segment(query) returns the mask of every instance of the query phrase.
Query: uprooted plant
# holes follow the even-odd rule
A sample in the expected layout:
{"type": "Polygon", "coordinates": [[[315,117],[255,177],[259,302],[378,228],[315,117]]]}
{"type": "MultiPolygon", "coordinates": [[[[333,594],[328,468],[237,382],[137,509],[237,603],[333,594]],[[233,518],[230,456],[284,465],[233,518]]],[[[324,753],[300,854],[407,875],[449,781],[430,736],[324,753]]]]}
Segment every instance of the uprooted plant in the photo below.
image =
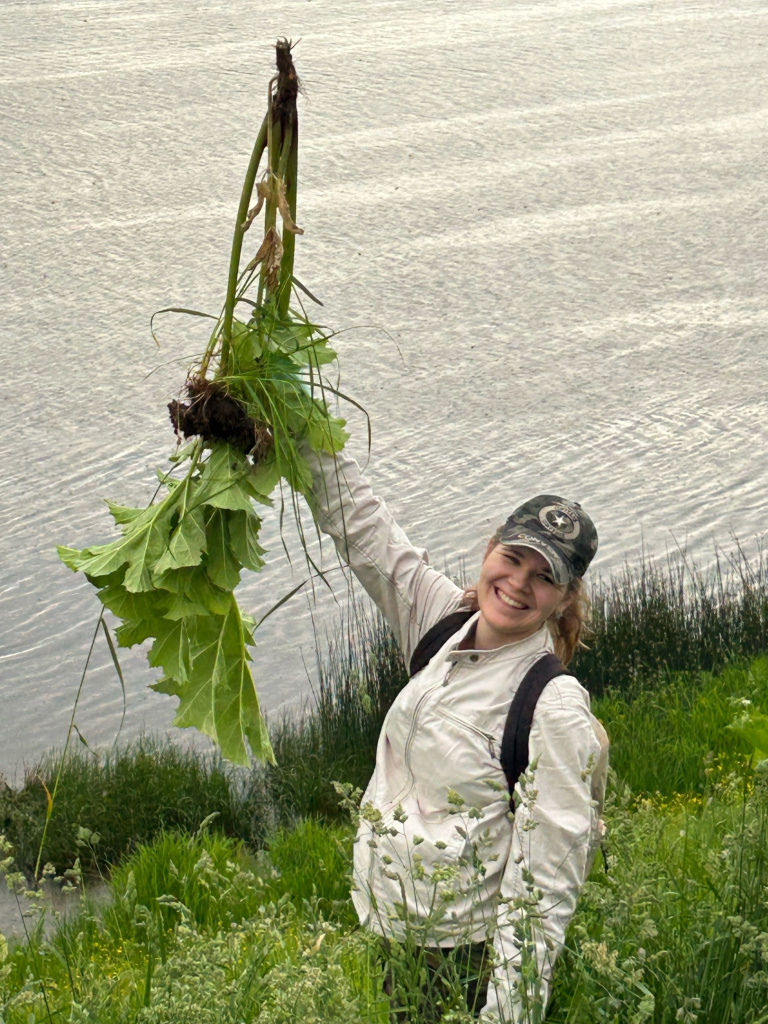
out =
{"type": "MultiPolygon", "coordinates": [[[[122,535],[110,543],[81,550],[59,547],[60,557],[71,569],[85,573],[105,607],[123,622],[116,631],[119,646],[130,647],[153,637],[147,660],[164,673],[153,689],[179,697],[176,726],[194,726],[212,738],[231,762],[248,763],[249,749],[256,758],[274,760],[249,666],[255,622],[240,611],[234,592],[244,567],[257,572],[263,565],[259,536],[261,520],[253,504],[272,505],[269,495],[282,479],[288,483],[295,512],[297,495],[309,493],[312,477],[298,447],[302,441],[315,450],[339,451],[345,442],[344,420],[332,416],[326,398],[341,394],[321,376],[321,367],[335,359],[329,332],[309,321],[299,300],[292,305],[292,296],[312,295],[293,275],[295,237],[303,231],[295,223],[298,143],[297,97],[299,85],[288,40],[276,45],[277,74],[269,83],[267,113],[256,140],[241,195],[233,239],[225,304],[200,360],[189,371],[181,396],[168,405],[179,443],[152,502],[144,509],[106,503],[122,535]],[[253,258],[240,270],[244,237],[262,212],[264,232],[253,258]],[[257,181],[260,162],[266,152],[267,167],[257,181]],[[257,203],[249,209],[255,189],[257,203]]],[[[162,312],[200,313],[176,308],[162,312]]]]}

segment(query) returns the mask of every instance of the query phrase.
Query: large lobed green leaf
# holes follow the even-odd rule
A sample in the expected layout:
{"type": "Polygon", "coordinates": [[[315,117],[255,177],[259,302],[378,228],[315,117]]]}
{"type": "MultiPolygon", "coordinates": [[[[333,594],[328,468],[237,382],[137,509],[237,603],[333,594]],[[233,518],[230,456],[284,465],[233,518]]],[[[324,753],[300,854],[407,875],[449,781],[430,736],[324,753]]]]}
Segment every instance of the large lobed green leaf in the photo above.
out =
{"type": "Polygon", "coordinates": [[[283,478],[294,491],[308,495],[313,480],[297,444],[304,438],[315,450],[339,451],[347,439],[343,420],[331,416],[319,378],[319,368],[335,358],[327,333],[304,319],[279,319],[272,308],[257,313],[249,323],[233,322],[230,374],[217,376],[255,419],[268,426],[272,449],[254,465],[245,455],[221,443],[204,453],[202,441],[183,447],[170,459],[176,467],[189,460],[186,474],[181,480],[159,473],[162,498],[144,509],[106,503],[121,535],[110,543],[82,549],[58,548],[61,559],[74,571],[82,571],[97,588],[102,603],[121,621],[115,633],[120,646],[131,647],[149,640],[148,664],[164,673],[154,689],[179,697],[175,725],[199,729],[217,743],[226,759],[245,765],[250,753],[261,760],[275,760],[251,675],[249,647],[253,645],[253,623],[242,615],[234,595],[243,569],[259,571],[265,562],[258,538],[261,522],[253,504],[272,505],[270,495],[283,478]]]}
{"type": "Polygon", "coordinates": [[[116,631],[119,646],[130,647],[152,638],[148,663],[164,673],[154,688],[180,698],[175,725],[196,727],[218,744],[225,758],[239,764],[248,763],[249,752],[259,760],[275,760],[250,671],[248,647],[253,644],[253,624],[242,616],[233,593],[244,567],[254,572],[262,568],[264,551],[258,540],[261,520],[254,510],[253,501],[265,503],[282,473],[274,457],[255,467],[242,455],[223,445],[214,447],[206,460],[180,481],[168,481],[165,497],[143,510],[107,503],[122,536],[110,543],[83,549],[59,548],[60,557],[73,571],[82,571],[97,588],[100,600],[121,622],[116,631]]]}
{"type": "Polygon", "coordinates": [[[245,622],[232,594],[227,612],[220,616],[201,616],[182,621],[154,643],[149,661],[164,668],[167,675],[152,688],[179,697],[179,707],[173,723],[181,727],[193,726],[217,743],[225,757],[237,764],[248,764],[248,744],[254,757],[274,763],[274,755],[262,717],[249,665],[248,645],[253,643],[252,631],[245,622]]]}

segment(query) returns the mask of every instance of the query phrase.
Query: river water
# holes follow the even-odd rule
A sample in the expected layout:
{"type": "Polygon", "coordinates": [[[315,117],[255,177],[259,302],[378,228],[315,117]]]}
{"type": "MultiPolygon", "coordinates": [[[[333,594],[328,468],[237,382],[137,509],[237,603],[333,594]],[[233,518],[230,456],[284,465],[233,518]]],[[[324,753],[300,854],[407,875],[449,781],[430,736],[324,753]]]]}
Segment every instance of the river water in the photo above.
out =
{"type": "MultiPolygon", "coordinates": [[[[368,472],[410,535],[441,565],[474,569],[487,536],[515,503],[543,489],[581,499],[601,530],[598,572],[680,544],[703,561],[733,533],[747,541],[764,532],[768,461],[766,198],[768,6],[764,0],[343,0],[3,0],[0,10],[0,176],[0,336],[4,363],[0,380],[0,770],[10,775],[62,740],[100,606],[90,587],[59,564],[53,545],[83,546],[112,536],[102,498],[144,504],[174,440],[165,410],[202,338],[198,324],[163,318],[158,350],[149,334],[149,315],[161,307],[180,304],[218,313],[240,184],[263,109],[275,37],[301,38],[294,55],[303,83],[297,275],[324,301],[323,322],[338,330],[342,386],[368,409],[373,438],[368,472]]],[[[312,623],[333,630],[345,588],[336,572],[339,597],[295,598],[261,629],[253,668],[264,705],[272,711],[310,691],[314,660],[312,623]]],[[[90,744],[112,742],[119,724],[123,699],[102,640],[86,680],[77,724],[90,744]]],[[[295,571],[284,556],[276,513],[265,522],[269,567],[242,585],[242,604],[258,616],[306,574],[293,528],[284,528],[295,571]]],[[[123,736],[170,725],[174,701],[146,689],[153,677],[140,650],[122,654],[128,692],[123,736]]],[[[366,458],[365,423],[353,415],[353,450],[366,458]]]]}

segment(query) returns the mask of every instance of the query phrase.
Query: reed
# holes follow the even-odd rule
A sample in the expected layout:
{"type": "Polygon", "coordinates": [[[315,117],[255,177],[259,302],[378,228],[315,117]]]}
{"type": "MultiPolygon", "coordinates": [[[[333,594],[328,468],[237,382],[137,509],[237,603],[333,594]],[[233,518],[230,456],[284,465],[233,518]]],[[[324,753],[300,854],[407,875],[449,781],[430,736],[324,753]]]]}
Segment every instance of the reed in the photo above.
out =
{"type": "Polygon", "coordinates": [[[573,664],[578,676],[593,694],[635,688],[638,683],[653,684],[663,672],[717,671],[730,662],[747,659],[768,649],[768,557],[761,546],[752,558],[736,540],[733,551],[726,554],[716,548],[711,566],[700,567],[679,553],[662,560],[647,558],[606,580],[599,580],[592,589],[593,632],[588,641],[589,650],[579,650],[573,664]]]}
{"type": "MultiPolygon", "coordinates": [[[[648,558],[607,580],[599,580],[592,589],[593,625],[587,648],[578,652],[572,669],[596,700],[595,706],[614,739],[614,763],[629,785],[641,792],[699,790],[703,784],[701,756],[708,751],[728,759],[738,755],[739,742],[723,730],[734,715],[728,699],[732,695],[754,699],[768,709],[768,684],[762,667],[747,671],[747,662],[768,649],[768,560],[761,548],[752,559],[738,543],[728,558],[717,552],[712,567],[701,568],[680,556],[659,561],[648,558]],[[645,736],[642,756],[627,738],[645,736]],[[717,678],[729,665],[742,667],[717,678]]],[[[273,794],[283,814],[312,814],[327,818],[335,817],[336,800],[331,782],[342,779],[364,787],[372,771],[379,731],[392,700],[407,681],[407,670],[392,634],[378,612],[356,598],[335,639],[327,641],[318,658],[319,686],[315,701],[280,722],[273,733],[279,766],[269,771],[273,794]]]]}
{"type": "Polygon", "coordinates": [[[403,661],[393,635],[382,618],[359,601],[353,601],[349,614],[334,639],[327,639],[324,650],[317,649],[318,686],[312,703],[307,702],[300,710],[286,713],[273,728],[273,740],[278,765],[267,769],[271,794],[283,818],[311,815],[334,819],[337,815],[338,800],[332,782],[342,780],[364,788],[372,772],[378,736],[386,713],[398,692],[408,680],[403,661]]]}

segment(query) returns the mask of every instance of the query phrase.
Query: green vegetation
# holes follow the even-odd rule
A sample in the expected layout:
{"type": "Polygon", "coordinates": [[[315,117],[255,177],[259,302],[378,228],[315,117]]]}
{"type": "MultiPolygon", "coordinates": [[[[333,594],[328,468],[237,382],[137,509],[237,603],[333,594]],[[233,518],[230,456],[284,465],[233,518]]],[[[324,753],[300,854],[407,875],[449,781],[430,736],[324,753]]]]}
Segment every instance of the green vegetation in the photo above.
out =
{"type": "MultiPolygon", "coordinates": [[[[323,660],[317,706],[272,727],[278,766],[244,769],[149,738],[97,757],[83,748],[61,760],[51,755],[30,772],[22,790],[0,792],[0,811],[18,863],[33,871],[52,781],[62,771],[43,853],[47,878],[75,864],[108,877],[109,903],[84,901],[78,914],[58,922],[48,940],[38,925],[27,943],[0,949],[0,1018],[8,1024],[55,1021],[177,1022],[388,1024],[384,972],[409,1003],[411,1024],[427,1024],[422,993],[425,965],[416,937],[384,955],[380,942],[358,927],[348,893],[352,832],[331,782],[338,779],[360,786],[370,774],[380,722],[405,676],[401,658],[381,621],[358,611],[344,638],[323,660]]],[[[547,1021],[555,1024],[713,1022],[724,1024],[768,1024],[768,773],[752,757],[764,750],[768,705],[768,657],[710,668],[711,641],[690,645],[688,672],[674,667],[680,637],[670,628],[653,664],[592,701],[612,738],[613,777],[608,807],[607,873],[600,857],[586,886],[557,970],[547,1021]]],[[[606,590],[625,621],[677,623],[684,630],[686,619],[647,600],[660,571],[646,566],[645,576],[629,574],[606,590]]],[[[590,658],[595,671],[619,662],[630,646],[608,613],[598,621],[590,658]]],[[[469,1024],[461,1006],[460,965],[445,963],[443,996],[452,1024],[469,1024]]],[[[731,576],[722,589],[721,606],[734,616],[743,602],[731,576]]],[[[755,616],[751,633],[742,629],[742,650],[757,644],[762,620],[755,616]]]]}
{"type": "Polygon", "coordinates": [[[359,604],[353,610],[352,624],[340,633],[342,639],[330,644],[326,657],[319,661],[319,681],[316,706],[301,715],[287,716],[273,731],[278,760],[277,767],[268,769],[271,791],[283,817],[316,815],[325,820],[338,818],[338,799],[333,786],[334,781],[343,780],[363,789],[371,775],[379,732],[388,709],[397,693],[408,680],[401,653],[392,635],[379,615],[369,614],[359,604]]]}
{"type": "Polygon", "coordinates": [[[768,649],[768,560],[761,547],[752,559],[737,540],[732,552],[715,551],[715,566],[703,570],[679,553],[662,563],[648,559],[593,588],[594,637],[589,641],[589,650],[579,652],[574,662],[577,674],[593,694],[634,688],[638,682],[655,682],[662,672],[720,671],[729,662],[746,660],[768,649]]]}
{"type": "MultiPolygon", "coordinates": [[[[63,758],[50,754],[29,770],[21,790],[0,789],[0,825],[15,848],[18,865],[34,874],[50,794],[59,784],[41,859],[64,869],[80,854],[76,841],[80,825],[99,833],[98,864],[105,871],[140,842],[147,842],[164,829],[194,830],[210,813],[219,812],[212,827],[257,849],[276,827],[312,815],[326,822],[339,821],[339,810],[333,782],[341,779],[362,788],[371,774],[378,734],[388,707],[408,677],[399,650],[382,619],[358,604],[320,662],[316,704],[269,725],[278,765],[245,770],[225,764],[220,758],[183,750],[149,737],[97,756],[78,746],[63,758]]],[[[735,717],[731,696],[752,700],[757,708],[768,709],[768,675],[763,660],[754,661],[748,678],[738,666],[745,657],[768,648],[763,640],[768,606],[768,576],[763,556],[750,563],[739,547],[729,560],[720,560],[714,574],[688,569],[690,593],[683,588],[683,571],[670,562],[663,569],[649,561],[594,589],[596,616],[589,650],[579,652],[574,670],[594,695],[594,711],[606,722],[612,739],[612,766],[636,793],[701,792],[705,777],[704,756],[731,756],[745,744],[724,727],[735,717]],[[613,672],[616,685],[606,690],[600,683],[613,672]],[[647,744],[652,739],[658,754],[651,758],[647,744]],[[696,609],[702,610],[703,623],[696,620],[696,609]]]]}
{"type": "MultiPolygon", "coordinates": [[[[37,928],[30,942],[8,952],[0,969],[0,1015],[9,1024],[55,1019],[168,1022],[321,1022],[387,1024],[381,949],[376,939],[356,927],[347,894],[352,829],[308,820],[277,830],[258,854],[207,827],[197,834],[166,832],[139,846],[113,870],[107,907],[85,901],[78,915],[61,922],[48,941],[37,928]]],[[[606,812],[609,834],[607,874],[599,860],[582,896],[556,976],[555,992],[547,1019],[555,1024],[697,1021],[748,1024],[768,1021],[768,903],[768,773],[749,770],[747,750],[704,756],[704,786],[695,792],[642,798],[623,780],[615,780],[606,812]]],[[[390,949],[390,965],[398,983],[412,994],[414,1024],[422,1023],[418,994],[423,957],[413,944],[390,949]]],[[[662,762],[668,738],[657,734],[654,706],[640,703],[634,714],[648,760],[662,762]]],[[[724,678],[736,693],[754,692],[755,679],[766,679],[766,662],[760,661],[751,669],[730,669],[724,678]]],[[[619,731],[615,749],[631,783],[640,762],[626,755],[632,737],[619,731]]],[[[459,969],[448,966],[448,998],[456,1011],[451,1020],[461,1023],[459,969]]],[[[708,706],[707,690],[717,682],[710,677],[702,688],[703,706],[708,706]]],[[[85,833],[83,850],[95,841],[85,833]]],[[[734,742],[725,729],[724,748],[734,742]]]]}
{"type": "MultiPolygon", "coordinates": [[[[253,504],[272,506],[271,495],[283,479],[300,529],[297,495],[311,496],[312,477],[300,445],[331,453],[341,450],[347,437],[343,420],[331,415],[327,399],[340,394],[323,376],[323,368],[335,359],[329,332],[307,319],[301,300],[308,292],[293,276],[296,208],[298,133],[296,102],[299,85],[287,40],[276,44],[277,75],[268,84],[268,108],[248,166],[235,224],[225,301],[218,317],[179,307],[162,311],[208,318],[214,325],[205,350],[189,369],[182,390],[188,401],[173,400],[168,406],[179,444],[145,509],[106,503],[121,535],[115,540],[77,550],[60,546],[59,555],[70,569],[84,573],[105,607],[122,622],[116,631],[118,646],[131,647],[153,638],[147,661],[163,674],[152,688],[180,699],[174,724],[205,732],[233,764],[249,765],[251,755],[262,762],[275,760],[260,708],[250,667],[256,622],[241,612],[234,593],[244,568],[258,572],[264,565],[259,539],[261,520],[253,504]],[[239,270],[245,234],[263,210],[263,235],[251,260],[239,270]],[[258,166],[265,153],[267,167],[257,183],[258,166]],[[248,210],[255,189],[258,202],[248,210]]],[[[107,641],[120,674],[112,639],[105,627],[107,641]]]]}
{"type": "Polygon", "coordinates": [[[628,789],[617,789],[607,816],[610,838],[609,874],[595,871],[584,890],[556,976],[555,994],[547,1020],[555,1024],[598,1021],[641,1022],[701,1021],[710,1024],[757,1024],[768,1020],[768,907],[764,896],[768,882],[768,776],[763,772],[756,782],[745,779],[739,767],[732,773],[718,765],[701,797],[643,801],[637,807],[628,789]]]}
{"type": "Polygon", "coordinates": [[[30,876],[34,875],[46,823],[49,796],[58,778],[58,788],[42,850],[41,862],[51,862],[61,872],[80,855],[85,869],[107,871],[137,846],[172,828],[193,832],[207,816],[216,813],[211,829],[244,842],[255,851],[274,830],[311,815],[327,822],[339,821],[340,814],[333,782],[341,779],[363,787],[371,773],[379,730],[391,701],[405,681],[403,662],[392,636],[380,619],[357,611],[354,631],[349,630],[345,644],[332,645],[320,668],[317,707],[300,715],[286,716],[271,728],[278,765],[247,770],[225,763],[221,757],[178,748],[166,740],[148,737],[98,755],[78,745],[62,755],[50,754],[28,770],[22,788],[0,787],[0,826],[13,846],[17,864],[30,876]],[[82,851],[77,842],[81,826],[102,837],[93,851],[82,851]]]}
{"type": "MultiPolygon", "coordinates": [[[[0,1012],[7,1024],[60,1019],[121,1024],[138,1021],[162,1024],[238,1024],[244,1020],[270,1024],[301,1020],[313,1024],[350,1021],[356,1007],[359,1019],[388,1024],[372,940],[360,931],[350,932],[345,899],[334,917],[335,898],[313,895],[310,887],[304,900],[287,890],[277,868],[266,853],[258,865],[235,842],[205,833],[198,835],[161,835],[151,844],[137,848],[116,872],[111,887],[112,901],[106,910],[85,900],[78,915],[61,922],[49,942],[42,939],[39,928],[28,943],[9,953],[0,949],[0,1012]]],[[[283,862],[289,882],[306,877],[301,862],[326,863],[332,894],[346,886],[346,858],[329,857],[330,848],[341,835],[310,824],[299,826],[292,841],[277,840],[275,859],[283,862]]]]}
{"type": "MultiPolygon", "coordinates": [[[[0,1024],[129,1024],[389,1024],[390,1006],[383,985],[392,986],[411,1024],[433,1024],[423,994],[430,983],[422,933],[386,945],[358,926],[349,896],[354,807],[348,795],[369,778],[382,720],[408,673],[382,620],[360,613],[321,665],[317,706],[265,729],[249,665],[255,622],[241,612],[234,595],[242,570],[262,568],[260,506],[285,479],[294,512],[299,495],[310,496],[311,480],[301,446],[334,453],[345,444],[344,421],[332,416],[329,399],[346,398],[322,377],[334,357],[331,333],[310,321],[301,303],[310,293],[293,275],[298,148],[297,91],[290,44],[280,41],[265,119],[254,146],[237,212],[224,304],[218,317],[178,307],[162,311],[209,318],[213,331],[169,410],[180,444],[146,509],[107,504],[120,536],[82,550],[59,548],[61,559],[95,586],[103,606],[119,619],[118,647],[151,641],[149,664],[163,673],[155,688],[180,700],[175,722],[207,733],[231,764],[150,738],[101,754],[68,746],[30,770],[20,791],[0,789],[0,868],[18,893],[29,883],[85,893],[72,917],[58,914],[48,934],[41,916],[21,944],[0,939],[0,1024]],[[241,272],[245,234],[263,210],[263,232],[241,272]],[[89,898],[95,883],[106,886],[107,900],[89,898]]],[[[553,1024],[694,1024],[768,1024],[768,566],[762,552],[751,562],[737,543],[735,552],[704,572],[680,558],[630,569],[594,590],[595,632],[574,663],[613,739],[613,775],[607,810],[608,845],[586,885],[558,969],[548,1019],[553,1024]]],[[[444,1024],[468,1024],[458,961],[445,957],[440,997],[444,1024]]],[[[541,908],[531,875],[519,936],[529,939],[541,908]]],[[[534,986],[529,1003],[531,1024],[544,1016],[534,986]]],[[[101,616],[93,639],[103,629],[119,676],[116,648],[101,616]]],[[[475,848],[474,883],[482,880],[482,851],[475,848]]]]}
{"type": "Polygon", "coordinates": [[[706,789],[709,769],[713,763],[735,764],[747,746],[742,738],[729,727],[746,700],[768,710],[768,659],[760,656],[747,668],[728,666],[719,676],[708,672],[668,675],[661,685],[651,688],[638,686],[626,693],[612,692],[593,701],[593,711],[606,725],[612,740],[611,764],[618,777],[626,782],[635,794],[671,796],[675,794],[700,794],[706,789]]]}
{"type": "Polygon", "coordinates": [[[59,784],[42,852],[44,861],[51,862],[61,872],[80,855],[85,870],[106,870],[124,857],[138,844],[148,842],[165,830],[177,829],[192,832],[211,814],[216,814],[216,831],[240,839],[256,849],[276,824],[259,768],[246,772],[234,769],[217,756],[205,755],[150,737],[143,737],[136,742],[106,751],[98,756],[81,747],[69,751],[64,758],[49,754],[27,773],[25,784],[18,792],[6,786],[0,790],[0,824],[14,848],[17,864],[29,874],[34,873],[46,820],[47,792],[52,792],[57,776],[59,784]],[[76,845],[80,826],[99,834],[100,841],[91,854],[76,845]]]}

